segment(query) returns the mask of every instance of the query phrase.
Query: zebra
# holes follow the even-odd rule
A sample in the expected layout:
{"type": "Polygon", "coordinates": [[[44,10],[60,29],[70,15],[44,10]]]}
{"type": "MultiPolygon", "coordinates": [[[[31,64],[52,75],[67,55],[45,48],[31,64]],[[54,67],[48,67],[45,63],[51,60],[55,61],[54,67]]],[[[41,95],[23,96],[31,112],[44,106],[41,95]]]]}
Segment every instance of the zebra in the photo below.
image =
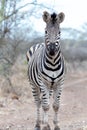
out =
{"type": "Polygon", "coordinates": [[[40,43],[33,45],[27,52],[26,57],[27,55],[28,67],[28,73],[29,81],[31,85],[33,95],[35,100],[37,111],[35,130],[41,130],[40,122],[41,124],[40,115],[40,108],[42,105],[43,115],[43,121],[42,121],[44,125],[43,128],[43,130],[51,130],[50,126],[48,122],[48,113],[50,106],[50,97],[53,93],[53,103],[54,117],[53,121],[54,125],[54,130],[58,130],[60,129],[58,125],[58,113],[60,101],[61,92],[64,79],[65,67],[64,59],[61,51],[60,42],[60,33],[61,35],[60,27],[60,23],[62,23],[64,21],[65,15],[62,11],[58,14],[55,13],[55,12],[51,14],[49,12],[45,11],[44,10],[42,17],[43,17],[43,21],[46,23],[45,34],[45,42],[40,44],[40,43]]]}

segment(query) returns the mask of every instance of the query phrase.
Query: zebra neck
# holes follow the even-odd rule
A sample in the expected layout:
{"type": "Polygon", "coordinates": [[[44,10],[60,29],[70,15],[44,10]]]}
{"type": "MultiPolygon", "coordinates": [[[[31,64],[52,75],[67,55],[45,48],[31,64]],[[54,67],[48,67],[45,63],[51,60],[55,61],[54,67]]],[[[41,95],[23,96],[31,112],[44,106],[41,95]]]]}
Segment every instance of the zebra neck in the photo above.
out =
{"type": "Polygon", "coordinates": [[[55,65],[59,63],[61,59],[62,55],[61,57],[61,50],[59,49],[58,53],[54,56],[50,56],[47,52],[46,50],[44,56],[45,61],[52,65],[55,65]]]}

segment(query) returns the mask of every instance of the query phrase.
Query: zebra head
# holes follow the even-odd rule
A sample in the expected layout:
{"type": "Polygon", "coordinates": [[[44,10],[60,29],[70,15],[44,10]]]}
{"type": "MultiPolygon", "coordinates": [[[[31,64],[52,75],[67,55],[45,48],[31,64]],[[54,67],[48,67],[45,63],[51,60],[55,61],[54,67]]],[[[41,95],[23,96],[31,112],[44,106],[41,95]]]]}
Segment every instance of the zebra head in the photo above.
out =
{"type": "Polygon", "coordinates": [[[60,23],[64,22],[63,21],[65,16],[63,12],[62,12],[58,14],[55,13],[51,14],[50,14],[46,11],[44,12],[43,13],[43,20],[44,20],[46,24],[45,33],[45,41],[47,52],[50,53],[48,54],[52,56],[56,55],[59,49],[60,35],[60,23]]]}

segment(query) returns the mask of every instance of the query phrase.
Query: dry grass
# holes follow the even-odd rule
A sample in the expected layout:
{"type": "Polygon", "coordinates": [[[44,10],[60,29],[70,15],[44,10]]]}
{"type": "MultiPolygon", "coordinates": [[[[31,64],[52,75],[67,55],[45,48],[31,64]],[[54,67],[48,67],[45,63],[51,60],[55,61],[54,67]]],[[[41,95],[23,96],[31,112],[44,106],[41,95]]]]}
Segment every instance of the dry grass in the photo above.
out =
{"type": "MultiPolygon", "coordinates": [[[[0,123],[2,124],[0,127],[1,130],[6,130],[8,126],[8,130],[31,130],[34,126],[35,118],[34,111],[35,108],[32,96],[31,89],[30,87],[29,89],[29,85],[27,73],[27,69],[28,65],[27,65],[25,56],[19,56],[11,69],[11,74],[10,78],[12,85],[10,87],[8,82],[3,75],[0,75],[0,118],[2,119],[0,123]],[[6,122],[3,121],[6,120],[6,122]],[[19,127],[20,125],[20,129],[19,127]]],[[[87,62],[80,63],[75,62],[74,64],[68,63],[67,65],[68,69],[67,73],[66,84],[63,94],[64,94],[62,97],[61,104],[60,115],[59,115],[61,123],[60,121],[60,124],[61,130],[87,130],[86,116],[87,110],[86,100],[84,102],[84,99],[86,99],[86,90],[87,80],[84,79],[87,77],[87,62]],[[83,123],[83,119],[85,120],[85,124],[83,123]],[[84,90],[83,88],[84,86],[84,90]]],[[[51,119],[53,119],[53,116],[51,111],[50,114],[51,119]]]]}

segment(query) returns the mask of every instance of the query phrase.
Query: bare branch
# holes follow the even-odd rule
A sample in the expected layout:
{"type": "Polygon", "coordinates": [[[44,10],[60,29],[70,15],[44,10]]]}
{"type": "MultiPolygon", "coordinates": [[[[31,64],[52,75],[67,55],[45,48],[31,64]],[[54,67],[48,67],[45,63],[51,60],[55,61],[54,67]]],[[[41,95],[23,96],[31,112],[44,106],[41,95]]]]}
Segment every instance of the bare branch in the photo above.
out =
{"type": "Polygon", "coordinates": [[[21,9],[31,4],[32,5],[42,6],[43,8],[52,9],[50,8],[49,7],[42,4],[39,4],[35,2],[30,2],[32,3],[28,3],[22,6],[15,10],[9,15],[4,17],[5,18],[0,21],[1,22],[2,22],[7,19],[8,19],[15,14],[21,9]]]}

